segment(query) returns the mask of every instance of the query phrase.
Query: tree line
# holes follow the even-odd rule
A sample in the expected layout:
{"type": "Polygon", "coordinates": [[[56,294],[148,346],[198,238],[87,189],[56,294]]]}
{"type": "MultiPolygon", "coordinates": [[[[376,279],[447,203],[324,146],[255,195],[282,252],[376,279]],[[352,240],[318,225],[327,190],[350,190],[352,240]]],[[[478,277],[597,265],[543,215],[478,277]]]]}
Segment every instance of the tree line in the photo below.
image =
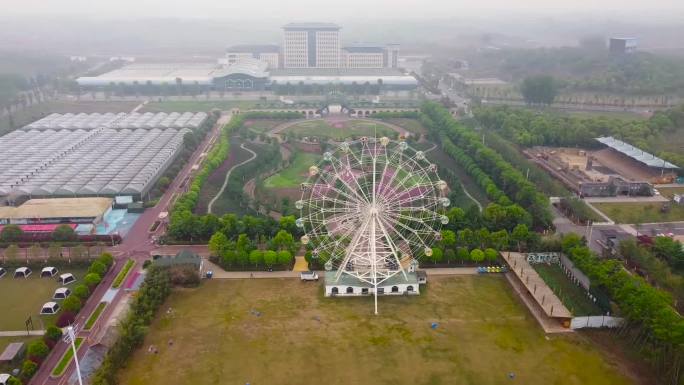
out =
{"type": "Polygon", "coordinates": [[[422,111],[425,116],[421,119],[425,126],[436,133],[444,150],[462,166],[475,180],[486,193],[491,200],[519,215],[521,220],[527,219],[532,221],[534,227],[543,228],[550,226],[552,218],[547,197],[538,191],[535,185],[526,178],[523,174],[504,159],[501,155],[484,144],[478,134],[456,122],[447,110],[435,103],[428,102],[423,105],[422,111]],[[514,203],[518,205],[522,210],[515,206],[514,203]]]}
{"type": "Polygon", "coordinates": [[[583,271],[590,279],[592,284],[604,289],[619,308],[620,314],[629,321],[617,332],[643,354],[667,383],[676,384],[680,383],[684,354],[684,321],[673,305],[671,294],[652,286],[641,277],[629,273],[618,259],[599,259],[586,245],[586,241],[575,233],[566,235],[562,240],[562,251],[572,260],[576,267],[583,271]]]}
{"type": "Polygon", "coordinates": [[[594,116],[584,117],[567,115],[548,111],[544,112],[510,107],[479,107],[473,109],[475,119],[486,129],[495,131],[515,143],[527,147],[540,145],[596,148],[600,144],[593,139],[603,136],[613,136],[635,146],[651,152],[684,168],[684,152],[663,151],[661,145],[674,135],[684,135],[684,105],[676,108],[655,112],[649,119],[623,119],[594,116]]]}

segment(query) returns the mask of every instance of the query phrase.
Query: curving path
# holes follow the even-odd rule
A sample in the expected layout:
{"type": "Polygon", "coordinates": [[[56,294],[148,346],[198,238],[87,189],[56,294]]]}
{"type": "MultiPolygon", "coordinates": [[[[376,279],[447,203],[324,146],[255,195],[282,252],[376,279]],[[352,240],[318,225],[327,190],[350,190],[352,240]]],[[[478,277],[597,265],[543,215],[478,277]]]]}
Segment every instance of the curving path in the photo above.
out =
{"type": "Polygon", "coordinates": [[[233,170],[245,164],[250,162],[256,158],[257,154],[253,151],[246,147],[243,142],[239,147],[251,153],[251,157],[231,167],[227,172],[225,177],[224,182],[221,188],[214,198],[209,202],[207,209],[207,213],[211,215],[212,211],[213,205],[218,198],[224,193],[226,187],[230,176],[233,170]]]}
{"type": "Polygon", "coordinates": [[[461,184],[462,189],[467,197],[471,199],[477,206],[480,212],[484,211],[483,210],[483,207],[481,203],[470,194],[463,183],[460,181],[459,180],[460,186],[461,184]]]}

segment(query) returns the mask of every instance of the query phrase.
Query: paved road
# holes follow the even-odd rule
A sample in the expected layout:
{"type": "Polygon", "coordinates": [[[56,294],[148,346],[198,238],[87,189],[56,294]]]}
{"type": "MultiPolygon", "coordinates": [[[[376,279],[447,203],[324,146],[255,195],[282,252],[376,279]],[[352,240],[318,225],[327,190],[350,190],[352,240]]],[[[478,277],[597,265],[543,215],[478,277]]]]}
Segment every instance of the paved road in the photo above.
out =
{"type": "Polygon", "coordinates": [[[670,200],[664,197],[656,195],[657,196],[645,197],[647,196],[637,197],[622,196],[612,197],[590,197],[584,198],[585,201],[591,203],[628,203],[651,202],[667,202],[670,200]]]}
{"type": "MultiPolygon", "coordinates": [[[[143,261],[149,258],[151,252],[159,248],[150,239],[152,235],[162,233],[166,229],[161,225],[153,234],[148,231],[161,212],[167,212],[175,201],[187,188],[187,183],[182,183],[194,173],[192,167],[199,161],[202,154],[207,152],[216,141],[221,131],[221,127],[230,120],[230,115],[224,115],[217,123],[212,130],[194,152],[190,159],[165,192],[155,207],[147,209],[134,224],[121,244],[107,249],[114,254],[117,261],[113,269],[108,272],[100,284],[79,313],[76,323],[83,325],[88,317],[102,300],[103,296],[111,286],[114,279],[123,266],[126,259],[133,258],[136,262],[134,269],[139,269],[143,261]]],[[[64,342],[59,342],[53,350],[29,384],[34,385],[59,385],[73,374],[74,366],[73,361],[69,366],[62,377],[58,379],[50,378],[50,373],[68,347],[64,342]]],[[[118,304],[125,296],[124,290],[119,290],[111,302],[105,309],[93,330],[99,325],[107,321],[118,304]]],[[[87,351],[87,344],[78,351],[78,357],[82,359],[87,351]]],[[[80,331],[78,337],[90,337],[90,331],[80,331]]]]}
{"type": "Polygon", "coordinates": [[[256,158],[257,154],[249,148],[245,147],[245,143],[242,143],[239,147],[251,153],[251,157],[239,163],[232,166],[227,172],[225,176],[224,182],[221,188],[214,198],[212,198],[208,205],[207,209],[207,213],[211,214],[212,212],[213,205],[223,194],[227,185],[230,176],[233,170],[241,166],[250,162],[256,158]]]}

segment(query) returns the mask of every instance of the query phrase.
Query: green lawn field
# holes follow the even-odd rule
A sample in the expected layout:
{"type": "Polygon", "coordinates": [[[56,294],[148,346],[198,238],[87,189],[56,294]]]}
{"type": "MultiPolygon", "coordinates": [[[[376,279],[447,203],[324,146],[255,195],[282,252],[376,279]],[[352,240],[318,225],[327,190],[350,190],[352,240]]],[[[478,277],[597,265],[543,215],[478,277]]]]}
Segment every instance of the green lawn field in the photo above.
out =
{"type": "Polygon", "coordinates": [[[259,133],[264,133],[287,121],[284,120],[259,119],[248,119],[244,122],[244,126],[254,132],[259,133]]]}
{"type": "Polygon", "coordinates": [[[323,298],[320,285],[292,279],[208,280],[200,288],[175,291],[162,308],[142,346],[134,354],[118,379],[121,385],[260,384],[336,385],[363,384],[401,385],[428,384],[622,385],[634,383],[617,369],[619,363],[610,361],[583,337],[575,335],[545,335],[533,318],[515,296],[503,276],[431,277],[427,289],[418,297],[385,297],[379,299],[379,316],[372,315],[373,298],[323,298]],[[157,346],[158,354],[147,352],[150,345],[157,346]]]}
{"type": "Polygon", "coordinates": [[[603,311],[592,301],[586,296],[583,289],[569,280],[559,265],[555,264],[550,265],[542,264],[534,264],[533,267],[539,275],[560,299],[563,303],[571,312],[575,316],[587,316],[602,315],[603,311]]]}
{"type": "MultiPolygon", "coordinates": [[[[5,309],[0,316],[0,331],[10,331],[25,330],[25,320],[31,315],[35,329],[40,329],[47,326],[54,321],[55,316],[43,316],[39,315],[42,305],[47,302],[52,301],[52,297],[56,288],[60,287],[57,278],[40,278],[40,270],[35,269],[29,278],[13,278],[14,269],[10,268],[5,276],[0,279],[0,308],[5,309]],[[42,318],[44,325],[40,326],[42,318]]],[[[67,269],[58,273],[72,273],[78,281],[67,286],[73,288],[85,274],[84,269],[67,269]]]]}
{"type": "Polygon", "coordinates": [[[415,119],[405,118],[394,118],[390,119],[382,119],[388,122],[399,126],[404,128],[410,132],[416,134],[425,134],[428,132],[427,128],[422,125],[419,120],[415,119]]]}
{"type": "Polygon", "coordinates": [[[321,159],[321,155],[299,151],[294,153],[294,155],[289,166],[277,173],[271,176],[264,181],[264,187],[269,188],[289,188],[298,187],[300,183],[304,182],[307,177],[309,167],[317,164],[321,159]]]}
{"type": "Polygon", "coordinates": [[[684,186],[680,187],[667,187],[657,188],[658,191],[664,196],[668,198],[672,198],[675,194],[684,194],[684,186]]]}
{"type": "Polygon", "coordinates": [[[308,121],[303,121],[282,131],[287,134],[293,134],[301,136],[310,136],[331,138],[339,141],[357,136],[393,136],[395,131],[385,125],[381,122],[372,122],[357,120],[350,120],[339,123],[339,127],[333,125],[323,120],[312,120],[308,121]]]}
{"type": "Polygon", "coordinates": [[[665,222],[684,221],[684,205],[679,205],[670,203],[670,210],[664,214],[660,211],[664,203],[654,202],[642,202],[640,203],[592,203],[592,205],[605,214],[615,222],[625,224],[665,222]]]}

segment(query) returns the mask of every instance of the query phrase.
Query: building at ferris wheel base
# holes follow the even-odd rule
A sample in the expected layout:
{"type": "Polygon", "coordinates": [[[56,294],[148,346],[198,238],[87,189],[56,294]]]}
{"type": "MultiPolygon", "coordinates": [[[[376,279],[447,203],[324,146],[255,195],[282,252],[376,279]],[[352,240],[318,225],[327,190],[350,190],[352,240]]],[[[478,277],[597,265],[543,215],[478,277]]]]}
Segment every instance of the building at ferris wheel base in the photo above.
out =
{"type": "MultiPolygon", "coordinates": [[[[329,297],[358,296],[367,296],[374,295],[374,285],[347,274],[343,273],[337,278],[337,271],[325,271],[325,296],[329,297]]],[[[377,285],[378,291],[377,295],[416,295],[420,294],[419,286],[420,282],[419,275],[415,272],[410,272],[406,271],[406,279],[403,273],[398,273],[385,280],[377,285]]]]}

